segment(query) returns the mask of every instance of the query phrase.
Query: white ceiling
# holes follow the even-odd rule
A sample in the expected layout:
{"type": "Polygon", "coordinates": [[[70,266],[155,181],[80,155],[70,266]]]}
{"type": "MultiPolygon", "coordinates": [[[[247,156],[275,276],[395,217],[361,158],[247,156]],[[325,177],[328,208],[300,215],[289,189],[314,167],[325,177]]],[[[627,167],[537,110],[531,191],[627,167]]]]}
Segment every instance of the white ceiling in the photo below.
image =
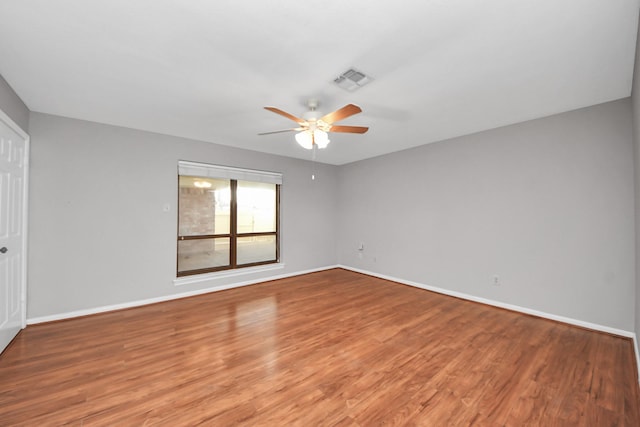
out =
{"type": "Polygon", "coordinates": [[[0,0],[0,72],[31,110],[184,137],[305,159],[312,155],[295,143],[293,133],[257,136],[257,133],[288,128],[295,123],[261,108],[270,105],[301,116],[306,98],[318,98],[325,113],[353,102],[364,111],[339,123],[371,127],[365,135],[332,134],[329,148],[318,152],[317,161],[333,164],[342,164],[436,141],[630,96],[640,0],[426,0],[381,1],[359,0],[318,2],[293,0],[0,0]],[[352,66],[370,75],[375,81],[351,94],[333,85],[333,79],[352,66]]]}

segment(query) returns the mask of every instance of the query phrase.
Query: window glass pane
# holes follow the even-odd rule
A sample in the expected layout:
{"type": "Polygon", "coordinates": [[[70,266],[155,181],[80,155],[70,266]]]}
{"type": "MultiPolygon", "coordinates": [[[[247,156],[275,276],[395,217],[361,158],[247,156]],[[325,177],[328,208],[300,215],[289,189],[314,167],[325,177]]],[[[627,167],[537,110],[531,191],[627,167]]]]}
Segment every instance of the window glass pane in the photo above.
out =
{"type": "Polygon", "coordinates": [[[276,235],[269,235],[267,236],[237,237],[237,264],[245,264],[268,261],[276,261],[276,235]]]}
{"type": "Polygon", "coordinates": [[[272,184],[243,181],[238,181],[237,190],[237,233],[267,232],[276,232],[276,185],[272,184]]]}
{"type": "Polygon", "coordinates": [[[230,234],[230,180],[189,176],[179,176],[179,236],[230,234]]]}
{"type": "Polygon", "coordinates": [[[182,240],[178,240],[178,272],[208,268],[226,266],[230,264],[230,238],[216,238],[214,239],[182,240]]]}

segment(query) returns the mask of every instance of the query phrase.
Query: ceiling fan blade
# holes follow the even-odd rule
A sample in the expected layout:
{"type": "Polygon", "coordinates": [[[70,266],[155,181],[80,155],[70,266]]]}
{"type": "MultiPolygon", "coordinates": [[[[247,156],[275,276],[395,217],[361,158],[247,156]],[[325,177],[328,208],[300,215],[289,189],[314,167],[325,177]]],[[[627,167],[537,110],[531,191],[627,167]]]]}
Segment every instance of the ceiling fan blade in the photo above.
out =
{"type": "Polygon", "coordinates": [[[362,134],[367,132],[369,128],[368,127],[354,126],[342,126],[336,125],[338,126],[331,126],[329,132],[355,133],[362,134]]]}
{"type": "Polygon", "coordinates": [[[361,112],[361,108],[353,104],[349,104],[333,112],[326,115],[320,119],[326,123],[331,124],[361,112]]]}
{"type": "Polygon", "coordinates": [[[305,129],[302,128],[291,128],[293,129],[289,129],[283,130],[275,131],[260,133],[257,135],[265,135],[281,133],[297,131],[301,131],[305,129]]]}
{"type": "Polygon", "coordinates": [[[274,107],[264,107],[265,109],[285,117],[297,123],[301,124],[305,123],[305,120],[292,115],[286,112],[274,107]]]}

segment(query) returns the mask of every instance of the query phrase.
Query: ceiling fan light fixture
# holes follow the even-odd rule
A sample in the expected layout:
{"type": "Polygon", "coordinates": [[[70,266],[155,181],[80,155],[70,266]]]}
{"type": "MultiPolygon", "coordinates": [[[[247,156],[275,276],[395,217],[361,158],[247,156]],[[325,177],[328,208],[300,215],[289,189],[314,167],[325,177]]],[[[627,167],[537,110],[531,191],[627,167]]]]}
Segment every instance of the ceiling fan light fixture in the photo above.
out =
{"type": "Polygon", "coordinates": [[[314,140],[319,149],[323,149],[326,148],[330,141],[327,133],[321,130],[316,129],[314,132],[314,140]]]}
{"type": "Polygon", "coordinates": [[[311,150],[315,144],[320,149],[326,148],[330,141],[327,132],[320,130],[316,129],[312,131],[308,130],[300,132],[295,135],[295,139],[300,146],[306,149],[311,150]]]}
{"type": "Polygon", "coordinates": [[[299,145],[304,148],[310,150],[313,148],[313,139],[311,134],[307,131],[303,131],[296,134],[295,137],[296,140],[299,145]]]}

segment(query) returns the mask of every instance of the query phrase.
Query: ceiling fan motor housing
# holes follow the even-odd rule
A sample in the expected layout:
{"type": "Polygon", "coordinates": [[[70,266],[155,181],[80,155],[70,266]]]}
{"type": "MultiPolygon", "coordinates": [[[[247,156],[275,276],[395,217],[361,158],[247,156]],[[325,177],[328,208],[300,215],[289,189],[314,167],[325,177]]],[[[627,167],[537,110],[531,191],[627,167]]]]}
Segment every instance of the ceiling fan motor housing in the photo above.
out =
{"type": "Polygon", "coordinates": [[[321,112],[317,110],[313,110],[303,113],[302,118],[306,120],[307,121],[315,121],[324,116],[324,113],[321,112]]]}

